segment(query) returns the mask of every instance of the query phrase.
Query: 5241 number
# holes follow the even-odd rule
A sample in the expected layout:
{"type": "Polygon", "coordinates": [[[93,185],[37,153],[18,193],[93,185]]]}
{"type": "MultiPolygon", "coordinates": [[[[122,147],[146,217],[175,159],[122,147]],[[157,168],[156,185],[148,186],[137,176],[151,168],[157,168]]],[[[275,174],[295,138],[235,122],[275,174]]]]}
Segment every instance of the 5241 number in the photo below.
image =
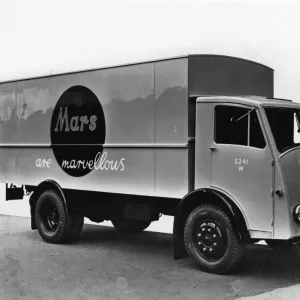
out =
{"type": "Polygon", "coordinates": [[[248,165],[248,159],[244,158],[235,158],[235,165],[248,165]]]}

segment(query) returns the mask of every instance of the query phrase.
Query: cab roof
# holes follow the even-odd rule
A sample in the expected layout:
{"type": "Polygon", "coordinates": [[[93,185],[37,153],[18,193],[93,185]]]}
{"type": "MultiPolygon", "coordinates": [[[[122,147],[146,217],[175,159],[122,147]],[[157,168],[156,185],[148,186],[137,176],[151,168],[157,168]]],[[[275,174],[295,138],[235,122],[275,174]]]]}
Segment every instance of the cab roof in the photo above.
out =
{"type": "Polygon", "coordinates": [[[199,96],[201,97],[197,97],[197,102],[204,102],[225,103],[229,103],[246,105],[254,107],[264,107],[269,106],[283,107],[300,108],[300,103],[294,102],[291,100],[275,98],[270,98],[258,96],[199,96]]]}

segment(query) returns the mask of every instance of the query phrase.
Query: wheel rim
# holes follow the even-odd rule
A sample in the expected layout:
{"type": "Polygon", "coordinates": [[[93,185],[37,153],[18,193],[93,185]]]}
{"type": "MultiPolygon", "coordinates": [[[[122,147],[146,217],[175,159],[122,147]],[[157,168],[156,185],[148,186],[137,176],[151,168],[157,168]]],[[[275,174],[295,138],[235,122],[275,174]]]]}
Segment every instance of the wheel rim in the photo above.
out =
{"type": "Polygon", "coordinates": [[[41,209],[41,217],[43,224],[45,228],[48,233],[55,233],[58,227],[59,223],[59,214],[57,209],[55,205],[49,202],[46,202],[41,209]]]}
{"type": "Polygon", "coordinates": [[[218,223],[212,220],[206,220],[196,223],[194,230],[194,234],[193,239],[194,245],[197,251],[205,260],[210,261],[217,261],[221,259],[225,255],[227,248],[227,237],[224,230],[222,228],[218,223]]]}

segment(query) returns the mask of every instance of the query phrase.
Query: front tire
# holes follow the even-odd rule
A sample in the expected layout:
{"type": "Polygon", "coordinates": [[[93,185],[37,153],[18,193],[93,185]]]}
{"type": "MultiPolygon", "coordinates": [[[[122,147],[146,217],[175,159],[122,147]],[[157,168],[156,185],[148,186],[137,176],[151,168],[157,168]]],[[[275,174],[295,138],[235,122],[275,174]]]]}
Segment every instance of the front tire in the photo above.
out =
{"type": "Polygon", "coordinates": [[[227,273],[235,267],[236,267],[243,257],[244,248],[235,234],[229,217],[222,209],[217,206],[209,204],[203,204],[194,209],[187,218],[184,230],[184,239],[187,252],[192,259],[196,262],[200,269],[206,272],[218,274],[222,274],[227,273]]]}

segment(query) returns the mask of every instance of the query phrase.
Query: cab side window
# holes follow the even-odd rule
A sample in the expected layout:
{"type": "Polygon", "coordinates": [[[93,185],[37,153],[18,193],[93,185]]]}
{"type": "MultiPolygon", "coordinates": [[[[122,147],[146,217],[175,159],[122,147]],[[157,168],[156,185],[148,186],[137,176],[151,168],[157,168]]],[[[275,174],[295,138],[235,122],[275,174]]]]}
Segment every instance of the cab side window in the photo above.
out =
{"type": "Polygon", "coordinates": [[[265,141],[263,134],[256,111],[240,107],[232,106],[227,106],[219,105],[215,107],[215,142],[219,144],[231,144],[236,145],[249,146],[259,148],[263,148],[266,146],[265,141]]]}

